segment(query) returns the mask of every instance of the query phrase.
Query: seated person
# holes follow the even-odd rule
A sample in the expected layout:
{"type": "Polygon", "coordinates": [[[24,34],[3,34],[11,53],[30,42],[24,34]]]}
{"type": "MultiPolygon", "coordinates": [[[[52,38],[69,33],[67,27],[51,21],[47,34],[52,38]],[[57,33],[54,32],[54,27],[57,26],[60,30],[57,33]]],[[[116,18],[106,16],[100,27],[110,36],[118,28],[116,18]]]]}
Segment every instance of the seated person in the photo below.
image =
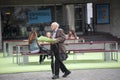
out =
{"type": "MultiPolygon", "coordinates": [[[[78,38],[74,30],[69,30],[69,32],[66,39],[79,39],[79,36],[78,38]]],[[[70,51],[67,51],[67,53],[70,53],[70,51]]],[[[75,52],[75,51],[74,50],[74,52],[75,52]]]]}
{"type": "MultiPolygon", "coordinates": [[[[38,52],[43,52],[43,53],[46,53],[47,55],[50,55],[50,51],[47,49],[45,47],[41,45],[41,43],[40,42],[38,42],[38,40],[37,40],[37,33],[35,31],[33,31],[30,34],[28,42],[29,42],[29,48],[31,53],[38,53],[38,52]]],[[[44,60],[40,57],[39,61],[41,63],[44,60]]],[[[42,56],[40,55],[40,56],[42,56]]]]}
{"type": "Polygon", "coordinates": [[[46,32],[46,36],[49,38],[51,38],[51,32],[46,32]]]}
{"type": "MultiPolygon", "coordinates": [[[[51,38],[51,32],[46,32],[46,37],[51,38]]],[[[43,43],[47,43],[49,42],[45,42],[43,43]]]]}
{"type": "Polygon", "coordinates": [[[29,45],[30,52],[32,53],[36,53],[40,52],[40,47],[39,46],[40,44],[37,39],[37,33],[34,31],[33,30],[30,34],[28,41],[29,45]]]}
{"type": "MultiPolygon", "coordinates": [[[[50,56],[46,55],[40,55],[40,58],[39,63],[43,62],[46,57],[48,58],[50,56]]],[[[51,38],[51,33],[50,32],[46,32],[46,37],[51,38]]],[[[44,44],[48,43],[49,42],[44,42],[44,44]]]]}
{"type": "Polygon", "coordinates": [[[67,36],[67,39],[78,39],[78,38],[74,30],[70,30],[67,36]]]}

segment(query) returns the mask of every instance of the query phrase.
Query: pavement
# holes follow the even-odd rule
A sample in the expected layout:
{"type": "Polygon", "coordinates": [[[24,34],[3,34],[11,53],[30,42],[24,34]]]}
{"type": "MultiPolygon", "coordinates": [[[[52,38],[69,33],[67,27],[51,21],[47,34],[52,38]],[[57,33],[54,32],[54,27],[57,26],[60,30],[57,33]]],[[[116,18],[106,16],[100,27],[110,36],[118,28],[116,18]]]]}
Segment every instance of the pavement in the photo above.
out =
{"type": "MultiPolygon", "coordinates": [[[[86,69],[84,70],[71,70],[71,74],[69,75],[65,78],[64,78],[61,76],[63,75],[61,71],[60,74],[60,78],[55,80],[120,80],[120,69],[86,69]]],[[[52,76],[51,71],[45,71],[41,72],[33,72],[21,73],[7,74],[0,74],[0,80],[52,80],[51,78],[52,76]]]]}

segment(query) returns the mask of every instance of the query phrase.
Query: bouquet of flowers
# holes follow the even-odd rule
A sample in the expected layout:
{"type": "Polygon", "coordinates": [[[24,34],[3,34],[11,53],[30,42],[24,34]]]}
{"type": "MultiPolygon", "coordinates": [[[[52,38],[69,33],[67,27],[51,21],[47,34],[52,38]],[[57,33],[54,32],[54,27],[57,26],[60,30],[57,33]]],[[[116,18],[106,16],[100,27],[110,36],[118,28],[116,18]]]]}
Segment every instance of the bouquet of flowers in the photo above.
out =
{"type": "Polygon", "coordinates": [[[40,36],[39,38],[38,36],[38,41],[43,42],[55,43],[56,42],[52,39],[45,36],[40,36]]]}

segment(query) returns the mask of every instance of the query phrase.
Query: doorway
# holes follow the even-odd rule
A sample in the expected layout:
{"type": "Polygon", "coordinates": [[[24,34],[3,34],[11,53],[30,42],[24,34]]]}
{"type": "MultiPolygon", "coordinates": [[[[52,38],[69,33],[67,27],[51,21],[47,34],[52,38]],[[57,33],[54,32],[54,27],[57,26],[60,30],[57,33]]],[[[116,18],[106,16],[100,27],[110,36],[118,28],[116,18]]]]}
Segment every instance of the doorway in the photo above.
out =
{"type": "Polygon", "coordinates": [[[75,4],[74,7],[74,19],[75,23],[74,21],[75,25],[75,30],[78,36],[79,35],[83,35],[81,34],[86,33],[87,30],[87,32],[90,31],[94,31],[93,22],[93,3],[88,3],[86,4],[75,4]]]}

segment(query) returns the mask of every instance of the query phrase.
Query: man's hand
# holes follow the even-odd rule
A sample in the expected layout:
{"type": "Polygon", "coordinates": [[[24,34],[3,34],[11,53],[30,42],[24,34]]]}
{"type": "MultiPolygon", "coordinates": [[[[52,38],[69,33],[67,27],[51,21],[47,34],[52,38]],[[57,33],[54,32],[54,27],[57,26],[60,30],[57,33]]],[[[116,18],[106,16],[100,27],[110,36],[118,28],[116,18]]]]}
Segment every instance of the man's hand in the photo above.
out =
{"type": "Polygon", "coordinates": [[[51,39],[54,41],[51,43],[58,43],[58,39],[51,39]]]}

